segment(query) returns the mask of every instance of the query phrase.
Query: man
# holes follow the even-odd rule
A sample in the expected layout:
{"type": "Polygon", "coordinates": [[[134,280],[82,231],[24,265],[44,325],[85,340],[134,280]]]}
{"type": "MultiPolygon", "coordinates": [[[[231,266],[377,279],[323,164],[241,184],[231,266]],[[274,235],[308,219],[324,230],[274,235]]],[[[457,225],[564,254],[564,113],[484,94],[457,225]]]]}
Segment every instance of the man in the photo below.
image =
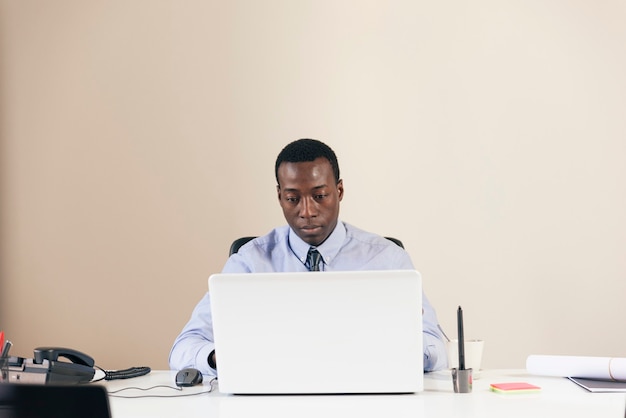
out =
{"type": "MultiPolygon", "coordinates": [[[[332,149],[320,141],[309,139],[301,139],[288,144],[279,154],[275,166],[278,199],[288,225],[276,228],[266,235],[255,239],[241,247],[238,252],[230,257],[223,268],[223,273],[288,271],[373,270],[414,269],[408,253],[392,242],[380,236],[356,228],[339,220],[339,210],[344,191],[336,156],[332,149]]],[[[215,375],[217,359],[214,350],[210,301],[208,292],[194,309],[191,318],[175,341],[169,357],[170,368],[177,370],[188,367],[196,368],[204,374],[215,375]]],[[[438,328],[436,313],[424,295],[423,298],[424,368],[427,372],[447,367],[446,347],[438,328]]]]}

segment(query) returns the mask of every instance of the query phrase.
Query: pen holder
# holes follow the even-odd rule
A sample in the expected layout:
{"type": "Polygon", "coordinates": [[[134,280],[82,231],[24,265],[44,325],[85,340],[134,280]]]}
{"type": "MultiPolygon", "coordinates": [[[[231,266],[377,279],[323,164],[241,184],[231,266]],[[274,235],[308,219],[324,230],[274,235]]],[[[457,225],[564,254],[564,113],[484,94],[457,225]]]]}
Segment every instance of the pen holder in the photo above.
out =
{"type": "Polygon", "coordinates": [[[460,370],[462,369],[453,368],[452,371],[453,388],[455,393],[472,393],[472,368],[460,370]]]}

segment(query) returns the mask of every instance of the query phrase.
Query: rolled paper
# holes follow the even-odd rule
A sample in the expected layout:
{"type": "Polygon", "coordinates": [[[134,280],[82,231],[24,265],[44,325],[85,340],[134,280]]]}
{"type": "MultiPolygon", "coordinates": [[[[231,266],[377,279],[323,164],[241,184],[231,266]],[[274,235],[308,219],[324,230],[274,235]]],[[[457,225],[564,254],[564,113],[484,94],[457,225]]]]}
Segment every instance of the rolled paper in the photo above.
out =
{"type": "Polygon", "coordinates": [[[608,380],[626,381],[626,358],[579,356],[532,355],[527,358],[526,365],[527,371],[531,374],[547,376],[573,377],[608,380]]]}

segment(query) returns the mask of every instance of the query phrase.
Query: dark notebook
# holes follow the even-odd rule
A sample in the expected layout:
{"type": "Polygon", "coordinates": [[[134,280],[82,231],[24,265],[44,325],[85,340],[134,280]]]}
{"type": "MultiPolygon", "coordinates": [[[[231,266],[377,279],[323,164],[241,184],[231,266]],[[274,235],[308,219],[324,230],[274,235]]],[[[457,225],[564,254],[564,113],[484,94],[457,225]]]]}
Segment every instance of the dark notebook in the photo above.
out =
{"type": "Polygon", "coordinates": [[[602,380],[594,379],[578,378],[570,377],[569,379],[580,386],[587,390],[591,392],[626,392],[626,381],[618,381],[602,380]]]}

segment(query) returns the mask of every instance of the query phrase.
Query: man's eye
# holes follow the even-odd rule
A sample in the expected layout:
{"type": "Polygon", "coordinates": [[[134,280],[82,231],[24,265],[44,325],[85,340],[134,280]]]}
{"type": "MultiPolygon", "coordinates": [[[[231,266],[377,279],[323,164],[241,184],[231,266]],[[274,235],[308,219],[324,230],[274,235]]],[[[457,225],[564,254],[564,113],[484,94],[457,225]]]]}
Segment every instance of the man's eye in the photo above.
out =
{"type": "Polygon", "coordinates": [[[286,199],[287,201],[292,203],[296,203],[298,202],[298,198],[296,197],[286,197],[285,201],[286,199]]]}
{"type": "Polygon", "coordinates": [[[320,200],[325,198],[326,197],[328,196],[325,194],[317,194],[319,195],[315,195],[315,199],[320,200]]]}

